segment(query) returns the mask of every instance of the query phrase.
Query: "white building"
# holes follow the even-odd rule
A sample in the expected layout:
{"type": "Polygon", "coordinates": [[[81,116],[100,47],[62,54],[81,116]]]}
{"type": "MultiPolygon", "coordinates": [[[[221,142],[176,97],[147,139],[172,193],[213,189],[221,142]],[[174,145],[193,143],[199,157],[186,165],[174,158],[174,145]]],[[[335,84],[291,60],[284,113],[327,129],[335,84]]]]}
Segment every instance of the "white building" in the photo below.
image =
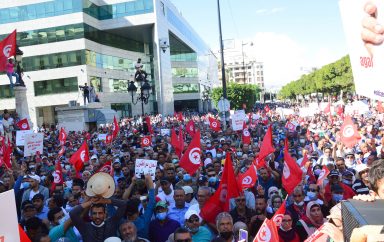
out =
{"type": "Polygon", "coordinates": [[[259,62],[252,60],[244,59],[244,63],[241,56],[239,57],[235,57],[229,58],[225,60],[225,68],[229,79],[227,80],[230,82],[235,82],[241,84],[254,84],[258,86],[263,89],[264,87],[264,79],[263,62],[259,62]]]}
{"type": "MultiPolygon", "coordinates": [[[[166,115],[183,109],[202,110],[203,104],[201,99],[204,88],[212,88],[212,83],[218,80],[216,58],[202,40],[180,14],[169,0],[4,0],[0,2],[0,31],[1,39],[17,28],[18,45],[24,53],[22,64],[23,68],[31,119],[34,124],[39,126],[43,123],[51,124],[56,122],[55,107],[66,106],[72,99],[83,105],[83,98],[78,86],[85,83],[93,84],[104,107],[110,107],[118,111],[122,117],[141,114],[141,103],[133,104],[131,95],[127,92],[128,81],[132,81],[135,71],[134,66],[137,59],[141,58],[146,72],[150,74],[149,81],[152,88],[152,94],[148,103],[144,108],[145,113],[161,113],[166,115]]],[[[3,74],[0,78],[0,110],[15,110],[15,103],[7,76],[3,74]]]]}

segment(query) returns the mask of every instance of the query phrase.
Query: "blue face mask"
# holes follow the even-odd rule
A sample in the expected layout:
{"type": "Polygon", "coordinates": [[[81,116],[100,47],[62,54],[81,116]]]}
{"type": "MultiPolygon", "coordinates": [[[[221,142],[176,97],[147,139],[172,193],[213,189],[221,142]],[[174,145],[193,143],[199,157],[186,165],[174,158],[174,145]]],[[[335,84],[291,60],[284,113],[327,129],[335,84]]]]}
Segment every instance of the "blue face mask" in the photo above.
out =
{"type": "Polygon", "coordinates": [[[337,203],[341,201],[343,199],[343,195],[341,194],[333,194],[332,196],[334,201],[337,203]]]}
{"type": "Polygon", "coordinates": [[[309,191],[308,193],[307,191],[307,195],[310,200],[315,200],[317,196],[318,195],[314,192],[309,191]]]}
{"type": "Polygon", "coordinates": [[[30,187],[30,183],[28,182],[23,182],[22,184],[22,188],[27,189],[30,187]]]}
{"type": "Polygon", "coordinates": [[[222,154],[217,154],[216,156],[217,158],[221,158],[222,156],[222,154]]]}
{"type": "Polygon", "coordinates": [[[160,220],[161,221],[165,220],[167,216],[167,212],[161,212],[163,213],[158,213],[156,214],[156,218],[160,220]]]}
{"type": "Polygon", "coordinates": [[[209,183],[216,183],[216,177],[210,177],[208,180],[209,183]]]}
{"type": "Polygon", "coordinates": [[[242,152],[238,152],[236,153],[238,157],[240,157],[244,154],[242,152]]]}

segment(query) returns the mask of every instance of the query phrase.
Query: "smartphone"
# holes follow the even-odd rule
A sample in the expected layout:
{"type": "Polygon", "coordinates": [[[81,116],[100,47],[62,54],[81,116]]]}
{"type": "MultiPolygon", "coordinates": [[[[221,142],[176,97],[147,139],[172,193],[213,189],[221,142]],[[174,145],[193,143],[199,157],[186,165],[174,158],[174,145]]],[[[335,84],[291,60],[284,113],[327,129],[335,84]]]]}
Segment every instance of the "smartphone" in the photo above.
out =
{"type": "Polygon", "coordinates": [[[248,242],[248,231],[241,229],[239,231],[239,242],[241,241],[248,242]]]}

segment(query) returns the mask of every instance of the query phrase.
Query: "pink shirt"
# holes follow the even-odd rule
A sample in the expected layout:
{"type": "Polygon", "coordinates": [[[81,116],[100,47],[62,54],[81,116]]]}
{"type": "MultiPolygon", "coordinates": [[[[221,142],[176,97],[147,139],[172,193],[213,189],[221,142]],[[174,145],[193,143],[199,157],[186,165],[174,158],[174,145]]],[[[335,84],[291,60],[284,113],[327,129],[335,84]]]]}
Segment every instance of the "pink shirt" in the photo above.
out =
{"type": "Polygon", "coordinates": [[[7,73],[13,73],[14,72],[14,68],[15,64],[11,63],[8,62],[6,65],[6,69],[7,73]]]}

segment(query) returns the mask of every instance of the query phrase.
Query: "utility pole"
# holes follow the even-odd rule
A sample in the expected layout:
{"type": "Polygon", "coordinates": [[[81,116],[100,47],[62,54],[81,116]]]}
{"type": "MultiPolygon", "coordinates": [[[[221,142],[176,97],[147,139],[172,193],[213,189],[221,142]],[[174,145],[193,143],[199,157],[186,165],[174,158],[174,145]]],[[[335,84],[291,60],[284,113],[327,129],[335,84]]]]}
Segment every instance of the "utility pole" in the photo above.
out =
{"type": "MultiPolygon", "coordinates": [[[[226,80],[225,71],[224,52],[222,34],[221,22],[220,7],[220,0],[217,0],[218,17],[219,31],[220,46],[221,58],[221,63],[222,79],[223,97],[224,100],[227,99],[227,95],[226,80]]],[[[226,130],[226,118],[225,111],[222,112],[223,118],[222,122],[223,124],[223,130],[226,130]]]]}

